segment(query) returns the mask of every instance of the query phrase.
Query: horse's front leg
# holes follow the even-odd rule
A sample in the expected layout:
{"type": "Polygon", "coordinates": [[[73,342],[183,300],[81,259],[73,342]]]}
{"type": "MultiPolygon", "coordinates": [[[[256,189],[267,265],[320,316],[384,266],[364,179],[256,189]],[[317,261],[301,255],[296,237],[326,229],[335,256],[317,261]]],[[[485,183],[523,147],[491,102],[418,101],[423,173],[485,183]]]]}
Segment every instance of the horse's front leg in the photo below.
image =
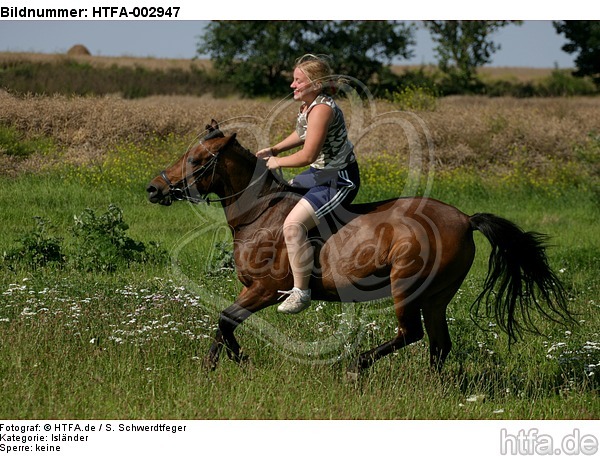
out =
{"type": "Polygon", "coordinates": [[[276,303],[277,301],[277,286],[272,283],[269,278],[264,280],[254,282],[251,287],[244,288],[236,300],[234,304],[221,312],[219,319],[218,329],[206,359],[206,364],[212,369],[216,368],[221,350],[225,348],[228,355],[231,359],[239,363],[248,359],[243,353],[234,335],[235,329],[243,322],[254,313],[276,303]]]}
{"type": "Polygon", "coordinates": [[[253,313],[235,302],[234,304],[221,312],[219,320],[219,329],[227,355],[231,359],[238,363],[244,360],[244,358],[241,353],[241,348],[234,335],[235,329],[253,313]]]}
{"type": "Polygon", "coordinates": [[[237,302],[226,309],[222,311],[219,317],[218,328],[215,337],[205,361],[206,366],[212,370],[216,369],[222,348],[225,348],[228,357],[238,363],[243,362],[246,358],[241,352],[241,348],[234,335],[235,329],[254,312],[240,306],[237,302]]]}
{"type": "Polygon", "coordinates": [[[210,370],[215,370],[218,364],[219,357],[224,344],[222,333],[220,329],[218,329],[215,336],[208,353],[204,361],[205,367],[210,370]]]}

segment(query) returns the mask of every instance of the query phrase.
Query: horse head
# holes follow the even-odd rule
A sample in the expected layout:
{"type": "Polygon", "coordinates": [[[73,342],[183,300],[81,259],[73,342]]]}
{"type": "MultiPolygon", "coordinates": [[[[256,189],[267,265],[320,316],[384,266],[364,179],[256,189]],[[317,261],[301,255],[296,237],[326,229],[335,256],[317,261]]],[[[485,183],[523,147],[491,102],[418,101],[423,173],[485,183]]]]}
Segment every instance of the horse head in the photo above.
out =
{"type": "Polygon", "coordinates": [[[169,205],[174,201],[185,200],[195,202],[204,201],[203,195],[213,192],[219,193],[220,177],[216,171],[217,167],[217,162],[222,151],[235,140],[235,133],[230,136],[225,136],[220,130],[217,122],[213,119],[211,124],[206,126],[207,133],[198,144],[192,147],[173,165],[169,168],[164,170],[149,183],[146,189],[150,202],[169,205]]]}

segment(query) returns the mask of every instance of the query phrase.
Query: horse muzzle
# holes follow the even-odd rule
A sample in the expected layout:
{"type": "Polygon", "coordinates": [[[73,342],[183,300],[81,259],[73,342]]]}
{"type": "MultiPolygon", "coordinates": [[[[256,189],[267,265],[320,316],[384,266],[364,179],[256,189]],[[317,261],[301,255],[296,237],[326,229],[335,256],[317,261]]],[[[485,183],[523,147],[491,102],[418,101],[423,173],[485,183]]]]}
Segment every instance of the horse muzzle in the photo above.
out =
{"type": "Polygon", "coordinates": [[[152,181],[146,188],[146,193],[147,191],[149,201],[154,204],[160,204],[168,206],[172,204],[173,199],[168,188],[163,187],[156,184],[152,181]]]}

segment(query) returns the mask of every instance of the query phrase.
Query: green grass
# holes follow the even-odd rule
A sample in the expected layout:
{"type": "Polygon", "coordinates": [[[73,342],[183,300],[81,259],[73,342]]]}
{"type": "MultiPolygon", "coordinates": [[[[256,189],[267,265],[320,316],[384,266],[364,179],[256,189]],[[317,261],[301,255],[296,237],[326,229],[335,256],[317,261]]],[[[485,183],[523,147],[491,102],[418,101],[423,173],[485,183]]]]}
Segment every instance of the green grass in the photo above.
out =
{"type": "MultiPolygon", "coordinates": [[[[453,348],[441,377],[429,371],[426,339],[379,361],[358,383],[347,383],[344,370],[353,356],[390,338],[396,326],[389,300],[352,306],[338,303],[317,303],[301,315],[282,317],[273,307],[260,312],[237,329],[238,339],[252,362],[240,368],[224,356],[216,372],[206,372],[201,365],[221,309],[233,301],[240,288],[233,272],[214,269],[215,245],[229,238],[221,209],[216,206],[191,206],[183,202],[166,207],[152,205],[145,200],[144,184],[152,175],[121,185],[112,180],[91,182],[87,173],[60,173],[4,179],[0,185],[0,253],[14,248],[17,239],[34,227],[34,215],[52,221],[54,235],[63,239],[68,254],[73,218],[87,208],[103,213],[112,202],[121,208],[133,239],[144,242],[157,241],[171,254],[168,264],[141,263],[109,273],[77,271],[72,265],[31,268],[25,265],[0,268],[0,385],[5,399],[0,402],[0,417],[18,419],[542,419],[597,419],[600,415],[597,380],[600,375],[599,260],[598,208],[591,184],[545,186],[529,182],[504,184],[502,178],[483,178],[472,172],[459,176],[436,176],[430,195],[449,202],[468,212],[491,212],[512,219],[526,229],[551,235],[550,262],[569,288],[571,306],[582,323],[570,329],[540,320],[545,336],[527,335],[509,351],[506,336],[484,319],[482,330],[469,318],[469,305],[480,291],[486,270],[489,247],[481,235],[475,235],[478,249],[476,264],[448,310],[453,348]]],[[[375,173],[366,163],[361,200],[389,197],[402,182],[402,173],[375,173]]]]}
{"type": "Polygon", "coordinates": [[[22,134],[17,130],[13,128],[0,125],[0,152],[9,156],[23,158],[30,156],[37,152],[42,154],[49,153],[55,149],[55,147],[51,139],[45,138],[42,136],[38,136],[28,139],[24,139],[22,134]]]}

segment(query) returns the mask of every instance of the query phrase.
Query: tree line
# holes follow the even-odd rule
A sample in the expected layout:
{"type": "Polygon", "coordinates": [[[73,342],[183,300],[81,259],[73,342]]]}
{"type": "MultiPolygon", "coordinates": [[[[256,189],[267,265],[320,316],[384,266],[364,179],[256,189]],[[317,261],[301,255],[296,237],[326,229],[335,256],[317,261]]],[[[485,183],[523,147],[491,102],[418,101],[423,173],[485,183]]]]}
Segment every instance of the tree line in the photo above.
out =
{"type": "MultiPolygon", "coordinates": [[[[197,53],[210,56],[218,78],[248,96],[278,96],[289,92],[290,71],[296,58],[307,53],[331,55],[334,73],[351,76],[381,91],[393,89],[402,82],[400,77],[391,71],[391,62],[413,57],[417,24],[398,21],[308,21],[212,21],[207,27],[198,44],[197,53]]],[[[523,21],[494,21],[473,20],[469,21],[423,21],[422,25],[430,32],[441,77],[428,83],[437,85],[441,93],[481,93],[485,89],[477,70],[492,61],[493,54],[501,48],[494,40],[494,33],[510,24],[521,25],[523,21]]],[[[564,35],[567,41],[561,49],[576,56],[574,76],[590,78],[600,88],[600,21],[554,21],[556,33],[564,35]]],[[[421,72],[421,83],[427,83],[427,78],[421,72]]]]}

